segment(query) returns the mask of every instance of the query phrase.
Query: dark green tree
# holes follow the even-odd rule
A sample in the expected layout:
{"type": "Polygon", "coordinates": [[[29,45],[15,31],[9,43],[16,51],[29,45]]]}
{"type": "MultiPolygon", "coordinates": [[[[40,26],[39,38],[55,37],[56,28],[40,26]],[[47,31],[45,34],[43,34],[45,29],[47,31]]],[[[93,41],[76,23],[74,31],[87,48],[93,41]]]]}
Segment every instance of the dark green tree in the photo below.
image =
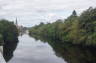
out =
{"type": "Polygon", "coordinates": [[[1,20],[0,21],[0,41],[4,41],[3,50],[3,55],[6,61],[8,61],[12,58],[14,50],[15,50],[18,42],[18,30],[14,23],[13,22],[9,22],[8,20],[3,19],[1,20]]]}

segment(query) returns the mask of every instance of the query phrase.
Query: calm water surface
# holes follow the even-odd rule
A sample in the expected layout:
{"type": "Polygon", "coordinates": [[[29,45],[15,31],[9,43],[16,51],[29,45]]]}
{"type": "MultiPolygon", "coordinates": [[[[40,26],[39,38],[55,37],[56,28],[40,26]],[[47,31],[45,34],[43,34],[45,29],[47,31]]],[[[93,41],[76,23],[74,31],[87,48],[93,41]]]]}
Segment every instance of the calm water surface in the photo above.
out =
{"type": "Polygon", "coordinates": [[[51,47],[48,43],[43,43],[43,42],[39,40],[37,41],[33,38],[29,36],[26,34],[22,35],[24,36],[19,36],[19,43],[17,48],[14,53],[14,57],[7,63],[68,63],[63,59],[61,58],[56,56],[55,53],[51,47]]]}

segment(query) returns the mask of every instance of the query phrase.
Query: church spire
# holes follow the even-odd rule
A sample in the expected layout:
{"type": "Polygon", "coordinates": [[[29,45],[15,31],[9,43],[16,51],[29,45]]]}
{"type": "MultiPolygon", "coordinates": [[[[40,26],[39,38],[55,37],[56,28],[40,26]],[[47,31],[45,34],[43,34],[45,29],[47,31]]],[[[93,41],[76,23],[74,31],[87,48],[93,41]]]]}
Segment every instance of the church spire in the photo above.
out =
{"type": "Polygon", "coordinates": [[[16,24],[17,27],[18,29],[18,21],[16,16],[15,26],[16,24]]]}
{"type": "Polygon", "coordinates": [[[16,25],[18,25],[18,22],[16,17],[16,25]]]}

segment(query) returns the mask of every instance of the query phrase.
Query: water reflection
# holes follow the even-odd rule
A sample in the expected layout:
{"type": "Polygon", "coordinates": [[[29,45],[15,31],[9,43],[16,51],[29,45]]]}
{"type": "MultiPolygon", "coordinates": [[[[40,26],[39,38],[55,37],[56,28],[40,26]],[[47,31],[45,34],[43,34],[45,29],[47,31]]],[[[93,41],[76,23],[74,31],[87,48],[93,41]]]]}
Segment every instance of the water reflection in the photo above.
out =
{"type": "Polygon", "coordinates": [[[51,46],[55,52],[56,56],[63,58],[63,59],[69,63],[96,63],[96,47],[89,46],[91,47],[87,46],[75,45],[74,45],[62,42],[55,40],[54,42],[52,39],[44,38],[43,36],[43,38],[39,36],[33,36],[36,40],[40,40],[39,39],[43,41],[41,42],[48,42],[51,46]]]}
{"type": "Polygon", "coordinates": [[[3,56],[6,61],[7,62],[12,59],[13,55],[14,52],[17,46],[18,42],[16,41],[17,42],[13,41],[15,42],[8,42],[4,45],[3,50],[4,48],[3,52],[3,56]]]}
{"type": "Polygon", "coordinates": [[[56,56],[52,48],[47,42],[45,43],[43,43],[43,42],[39,40],[37,41],[33,38],[27,35],[27,34],[23,34],[25,35],[19,36],[19,43],[17,48],[14,53],[14,57],[7,63],[65,63],[67,62],[63,60],[63,59],[56,56]]]}

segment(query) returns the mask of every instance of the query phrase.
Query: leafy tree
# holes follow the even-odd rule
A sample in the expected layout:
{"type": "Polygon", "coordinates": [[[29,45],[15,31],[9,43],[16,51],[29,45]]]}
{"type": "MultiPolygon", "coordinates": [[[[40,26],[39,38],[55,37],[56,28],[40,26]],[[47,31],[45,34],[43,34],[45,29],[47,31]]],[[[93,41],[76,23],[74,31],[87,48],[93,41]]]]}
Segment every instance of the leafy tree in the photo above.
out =
{"type": "Polygon", "coordinates": [[[4,43],[2,34],[0,34],[0,46],[3,46],[4,43]]]}
{"type": "Polygon", "coordinates": [[[78,44],[90,46],[89,45],[95,46],[96,44],[96,38],[95,40],[96,36],[96,8],[93,8],[91,7],[85,11],[79,16],[77,16],[77,14],[75,10],[72,12],[72,13],[67,19],[63,20],[58,20],[55,22],[49,24],[45,24],[41,26],[41,24],[31,28],[29,32],[30,32],[31,36],[35,35],[35,37],[38,36],[46,37],[53,40],[58,40],[62,42],[66,42],[74,44],[78,44]]]}
{"type": "Polygon", "coordinates": [[[1,20],[0,21],[0,41],[4,41],[3,50],[3,55],[6,61],[8,61],[12,58],[13,54],[14,51],[17,45],[18,41],[18,30],[14,23],[13,22],[9,22],[8,20],[3,19],[1,20]]]}

